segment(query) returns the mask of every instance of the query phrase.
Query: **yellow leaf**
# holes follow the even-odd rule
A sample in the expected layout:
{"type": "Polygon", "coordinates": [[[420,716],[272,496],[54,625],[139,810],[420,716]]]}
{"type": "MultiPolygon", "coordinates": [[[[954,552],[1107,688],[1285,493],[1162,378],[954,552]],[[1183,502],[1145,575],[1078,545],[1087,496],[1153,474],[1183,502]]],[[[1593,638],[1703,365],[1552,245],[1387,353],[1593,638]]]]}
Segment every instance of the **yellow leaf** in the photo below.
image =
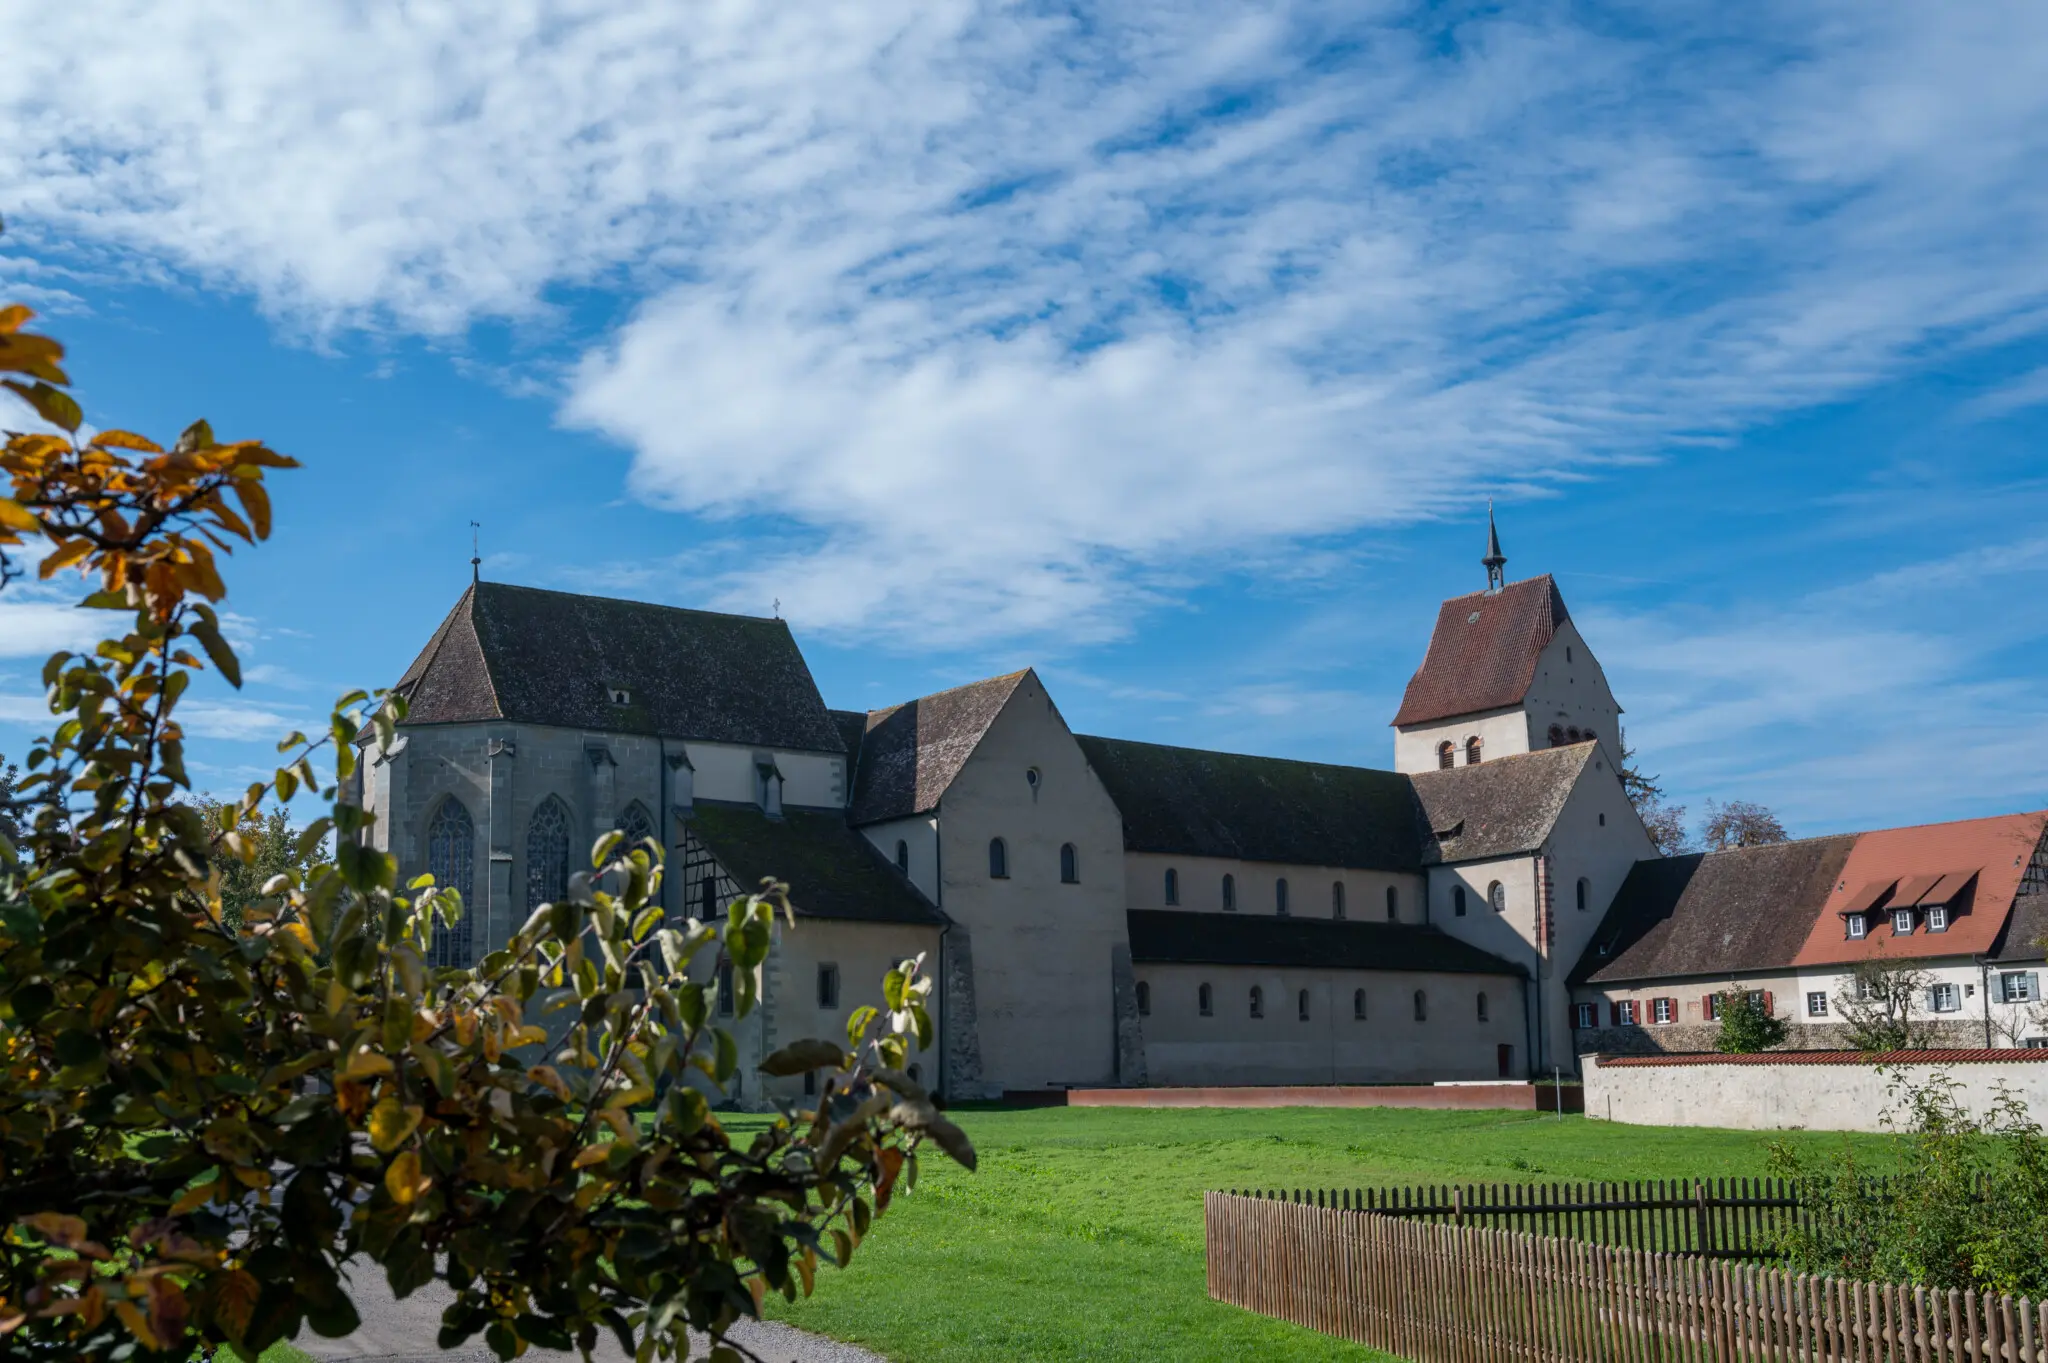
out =
{"type": "Polygon", "coordinates": [[[231,1339],[240,1340],[246,1331],[261,1292],[261,1283],[251,1274],[240,1268],[230,1271],[220,1279],[214,1303],[215,1316],[231,1339]]]}
{"type": "Polygon", "coordinates": [[[175,1199],[170,1209],[171,1215],[181,1215],[197,1208],[207,1202],[213,1195],[216,1185],[216,1180],[209,1180],[188,1188],[175,1199]]]}
{"type": "Polygon", "coordinates": [[[630,1145],[637,1143],[637,1134],[634,1129],[630,1115],[624,1111],[616,1108],[608,1108],[598,1113],[599,1118],[605,1122],[614,1132],[620,1141],[630,1145]]]}
{"type": "Polygon", "coordinates": [[[12,334],[35,315],[31,309],[22,304],[12,304],[0,309],[0,335],[12,334]]]}
{"type": "Polygon", "coordinates": [[[91,542],[83,538],[63,541],[56,550],[44,558],[38,568],[39,579],[47,580],[66,567],[86,557],[92,550],[91,542]]]}
{"type": "Polygon", "coordinates": [[[423,1117],[423,1109],[417,1105],[401,1106],[394,1095],[387,1092],[371,1112],[368,1123],[368,1130],[375,1148],[381,1152],[389,1152],[405,1142],[418,1127],[423,1117]]]}
{"type": "Polygon", "coordinates": [[[585,1147],[577,1153],[572,1162],[572,1168],[581,1169],[602,1162],[608,1157],[612,1146],[608,1144],[598,1144],[585,1147]]]}
{"type": "Polygon", "coordinates": [[[51,1243],[67,1249],[74,1248],[86,1238],[88,1227],[80,1217],[52,1212],[41,1212],[25,1218],[26,1224],[51,1243]]]}
{"type": "Polygon", "coordinates": [[[253,1189],[262,1189],[270,1186],[271,1178],[267,1170],[249,1168],[237,1165],[231,1167],[232,1174],[240,1182],[253,1189]]]}
{"type": "Polygon", "coordinates": [[[552,1066],[536,1065],[529,1069],[528,1076],[532,1081],[541,1085],[564,1102],[573,1101],[573,1095],[566,1083],[552,1066]]]}
{"type": "Polygon", "coordinates": [[[13,500],[0,497],[0,528],[37,532],[41,529],[40,522],[34,514],[13,500]]]}
{"type": "Polygon", "coordinates": [[[416,1198],[421,1188],[419,1157],[416,1151],[408,1149],[395,1158],[387,1169],[385,1177],[385,1185],[393,1200],[403,1206],[409,1206],[416,1198]]]}
{"type": "Polygon", "coordinates": [[[506,1044],[512,1047],[516,1047],[546,1041],[548,1034],[544,1028],[531,1024],[518,1027],[511,1035],[506,1044]]]}
{"type": "Polygon", "coordinates": [[[298,945],[305,955],[311,956],[316,951],[310,928],[302,921],[294,920],[283,925],[280,930],[280,935],[287,937],[298,945]]]}
{"type": "Polygon", "coordinates": [[[150,1350],[160,1350],[164,1347],[152,1331],[146,1317],[131,1301],[117,1299],[113,1304],[113,1311],[134,1337],[150,1350]]]}
{"type": "Polygon", "coordinates": [[[142,436],[122,430],[105,430],[98,433],[90,443],[101,448],[134,450],[149,453],[162,453],[161,447],[142,436]]]}
{"type": "Polygon", "coordinates": [[[341,1075],[344,1079],[360,1081],[379,1076],[391,1074],[393,1070],[392,1062],[380,1053],[364,1048],[353,1053],[341,1075]]]}

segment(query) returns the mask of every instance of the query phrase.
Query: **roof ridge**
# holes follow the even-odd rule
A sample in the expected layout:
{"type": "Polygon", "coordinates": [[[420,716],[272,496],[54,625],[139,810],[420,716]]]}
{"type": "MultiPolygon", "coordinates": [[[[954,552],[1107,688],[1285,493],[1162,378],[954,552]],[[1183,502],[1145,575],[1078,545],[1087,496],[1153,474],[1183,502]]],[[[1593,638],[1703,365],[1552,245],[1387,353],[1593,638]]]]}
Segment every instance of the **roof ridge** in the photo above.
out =
{"type": "Polygon", "coordinates": [[[1548,583],[1555,587],[1555,579],[1553,574],[1547,572],[1506,583],[1499,589],[1487,588],[1445,598],[1443,604],[1468,600],[1475,597],[1496,598],[1500,595],[1515,588],[1540,583],[1548,583]]]}
{"type": "Polygon", "coordinates": [[[780,624],[787,630],[788,622],[780,616],[761,617],[743,613],[717,611],[704,608],[618,596],[609,596],[513,583],[487,581],[473,585],[487,588],[540,594],[619,605],[623,605],[765,624],[780,624]]]}
{"type": "Polygon", "coordinates": [[[1013,672],[993,675],[910,698],[892,705],[871,709],[864,712],[870,716],[894,712],[908,705],[936,699],[979,687],[1006,681],[1016,683],[1034,670],[1028,665],[1013,672]]]}
{"type": "Polygon", "coordinates": [[[1402,776],[1406,774],[1391,769],[1253,753],[1246,753],[1108,736],[1076,733],[1075,739],[1132,745],[1169,751],[1256,761],[1282,762],[1300,766],[1390,776],[1402,776]]]}

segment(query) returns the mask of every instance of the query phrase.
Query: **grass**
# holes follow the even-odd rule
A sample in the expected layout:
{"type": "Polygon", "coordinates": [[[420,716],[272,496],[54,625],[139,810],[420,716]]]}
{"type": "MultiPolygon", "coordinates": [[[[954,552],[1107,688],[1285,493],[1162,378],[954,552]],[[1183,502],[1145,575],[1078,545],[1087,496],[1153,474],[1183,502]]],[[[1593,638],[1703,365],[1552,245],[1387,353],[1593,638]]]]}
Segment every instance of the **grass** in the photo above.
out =
{"type": "MultiPolygon", "coordinates": [[[[1842,1136],[1634,1127],[1517,1112],[1439,1112],[1380,1109],[1194,1110],[1045,1109],[954,1113],[978,1146],[981,1171],[970,1176],[934,1152],[922,1161],[920,1184],[880,1219],[848,1271],[821,1274],[814,1297],[791,1305],[772,1298],[769,1313],[805,1328],[868,1346],[901,1363],[1015,1363],[1040,1360],[1136,1361],[1359,1360],[1385,1357],[1367,1349],[1212,1302],[1205,1294],[1201,1194],[1206,1190],[1478,1181],[1604,1180],[1761,1174],[1771,1139],[1839,1146],[1842,1136]]],[[[750,1118],[729,1119],[736,1135],[751,1128],[750,1118]]]]}

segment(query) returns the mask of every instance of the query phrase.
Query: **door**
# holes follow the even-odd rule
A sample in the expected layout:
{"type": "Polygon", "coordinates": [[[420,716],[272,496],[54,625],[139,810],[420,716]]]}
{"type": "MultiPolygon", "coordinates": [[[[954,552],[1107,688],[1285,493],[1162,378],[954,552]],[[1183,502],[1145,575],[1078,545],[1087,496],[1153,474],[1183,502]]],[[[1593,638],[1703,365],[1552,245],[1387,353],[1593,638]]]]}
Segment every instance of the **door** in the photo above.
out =
{"type": "Polygon", "coordinates": [[[1504,1080],[1513,1076],[1513,1055],[1514,1047],[1510,1044],[1499,1044],[1497,1050],[1498,1076],[1504,1080]]]}

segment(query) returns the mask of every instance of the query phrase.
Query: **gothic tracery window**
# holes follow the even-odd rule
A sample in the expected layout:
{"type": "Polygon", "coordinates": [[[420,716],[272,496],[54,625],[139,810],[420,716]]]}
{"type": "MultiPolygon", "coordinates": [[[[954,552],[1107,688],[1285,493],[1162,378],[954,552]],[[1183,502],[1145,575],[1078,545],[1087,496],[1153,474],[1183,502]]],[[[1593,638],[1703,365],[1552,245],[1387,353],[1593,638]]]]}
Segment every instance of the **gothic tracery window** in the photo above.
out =
{"type": "Polygon", "coordinates": [[[461,895],[464,907],[461,919],[454,926],[437,926],[429,946],[427,963],[431,968],[466,967],[471,964],[473,915],[477,906],[473,903],[474,828],[470,813],[458,799],[451,797],[443,801],[428,829],[428,868],[438,886],[455,890],[461,895]]]}
{"type": "Polygon", "coordinates": [[[558,902],[566,896],[569,850],[569,820],[567,810],[558,798],[550,796],[533,812],[527,833],[526,853],[527,905],[529,910],[545,904],[558,902]]]}
{"type": "Polygon", "coordinates": [[[618,827],[624,835],[624,843],[619,850],[623,854],[629,854],[634,847],[655,839],[654,821],[645,806],[636,800],[629,804],[620,816],[618,827]]]}

